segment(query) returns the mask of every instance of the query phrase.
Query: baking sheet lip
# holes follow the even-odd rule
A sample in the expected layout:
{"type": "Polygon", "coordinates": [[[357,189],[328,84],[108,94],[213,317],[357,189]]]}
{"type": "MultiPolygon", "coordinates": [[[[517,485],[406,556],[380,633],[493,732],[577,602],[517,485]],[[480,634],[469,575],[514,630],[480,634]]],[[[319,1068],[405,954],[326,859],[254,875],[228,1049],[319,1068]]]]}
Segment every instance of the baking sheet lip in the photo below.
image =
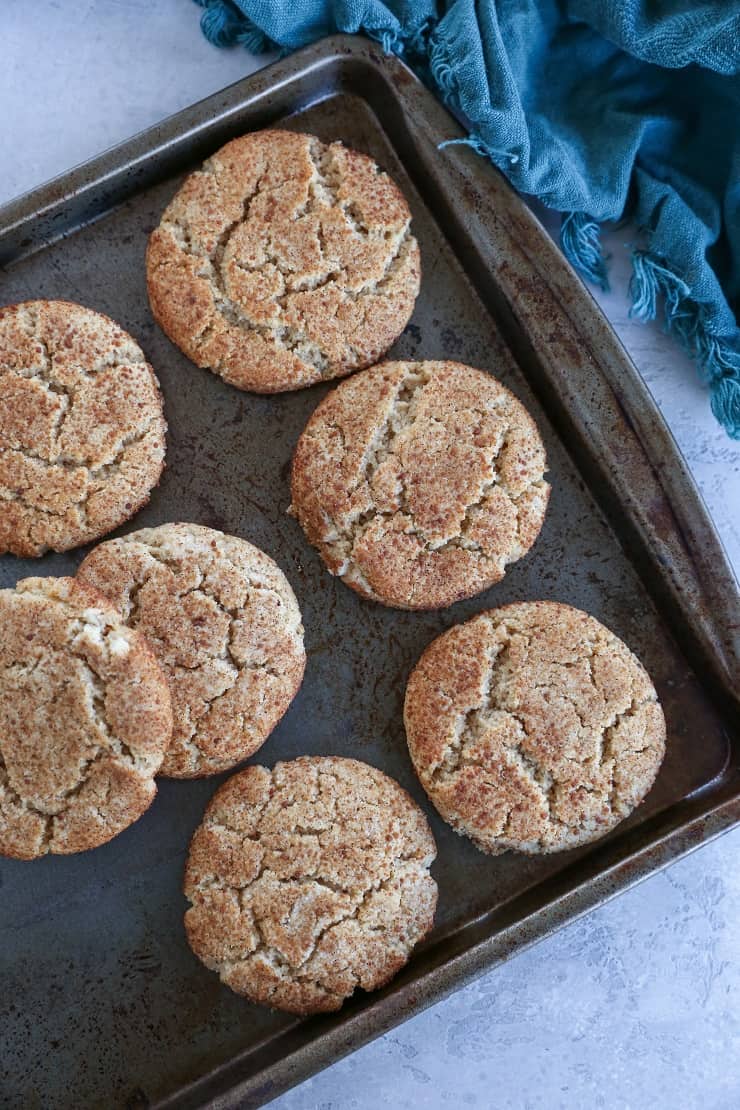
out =
{"type": "MultiPolygon", "coordinates": [[[[285,1055],[242,1080],[227,1075],[230,1069],[238,1068],[243,1057],[237,1056],[153,1104],[152,1110],[177,1110],[188,1107],[218,1110],[244,1110],[248,1107],[259,1107],[470,983],[481,976],[633,887],[726,833],[740,822],[740,796],[734,795],[680,828],[673,830],[553,899],[546,907],[535,907],[528,915],[513,922],[394,989],[393,984],[373,1002],[285,1055]],[[218,1083],[221,1074],[225,1082],[201,1099],[197,1089],[218,1083]],[[658,854],[662,857],[657,864],[651,857],[658,854]],[[529,934],[522,940],[521,931],[529,934]]],[[[243,1054],[244,1066],[248,1066],[249,1051],[243,1054]]]]}
{"type": "MultiPolygon", "coordinates": [[[[268,1068],[231,1088],[236,1099],[255,1090],[269,1072],[275,1083],[268,1097],[275,1097],[279,1091],[313,1073],[339,1054],[339,1043],[347,1040],[349,1030],[362,1026],[361,1035],[352,1043],[343,1045],[343,1054],[460,986],[505,957],[495,954],[503,933],[497,932],[435,967],[420,972],[419,976],[355,1014],[268,1068]],[[411,995],[418,995],[413,1003],[408,1000],[411,995]]],[[[532,919],[537,926],[536,935],[517,937],[526,927],[521,921],[512,923],[505,932],[514,938],[510,947],[517,950],[552,932],[561,924],[573,919],[727,829],[740,820],[740,798],[733,797],[669,832],[665,838],[647,843],[617,866],[628,874],[614,880],[614,872],[608,870],[585,879],[559,899],[534,911],[532,919]],[[656,864],[655,854],[662,856],[656,864]]],[[[322,43],[275,65],[282,68],[283,83],[306,72],[302,57],[329,50],[320,60],[322,66],[334,63],[337,40],[343,52],[385,67],[401,65],[396,59],[386,59],[366,41],[342,36],[322,43]]],[[[122,155],[130,145],[162,130],[166,124],[172,127],[197,108],[204,117],[209,104],[224,97],[226,93],[216,93],[194,106],[104,154],[101,159],[122,155]]],[[[229,107],[229,113],[237,113],[260,97],[270,95],[270,67],[231,86],[226,92],[241,94],[259,77],[259,97],[247,97],[229,107]]],[[[172,1107],[207,1080],[206,1076],[157,1104],[172,1107]]],[[[548,239],[543,239],[543,247],[564,273],[568,266],[548,239]]],[[[81,173],[87,186],[99,184],[88,176],[99,159],[71,173],[81,173]]],[[[207,133],[210,120],[205,118],[196,128],[191,128],[188,134],[207,133]]],[[[219,1096],[218,1104],[223,1106],[242,1105],[229,1095],[219,1096]]],[[[700,526],[713,528],[703,507],[697,521],[700,526]]],[[[582,299],[585,291],[573,273],[574,295],[582,299]]],[[[0,210],[0,236],[4,217],[15,202],[0,210]]],[[[643,384],[648,402],[656,412],[660,425],[665,426],[643,384]]],[[[635,371],[622,351],[620,356],[632,375],[635,371]]],[[[613,346],[619,342],[612,334],[605,337],[613,346]]],[[[525,217],[539,223],[533,215],[524,209],[525,217]]],[[[46,186],[26,196],[43,194],[46,186]]],[[[163,140],[156,149],[161,152],[167,144],[163,140]]],[[[397,94],[407,103],[403,88],[397,94]]],[[[232,1058],[231,1066],[237,1066],[238,1056],[232,1058]]],[[[635,433],[636,446],[644,447],[635,433]]],[[[26,223],[33,219],[33,214],[26,214],[26,223]]],[[[56,182],[68,180],[70,175],[65,175],[56,182]]],[[[482,163],[479,172],[489,172],[482,163]]],[[[609,328],[602,319],[599,326],[609,328]]],[[[450,128],[456,126],[450,117],[450,128]]],[[[118,165],[119,172],[127,167],[118,165]]]]}

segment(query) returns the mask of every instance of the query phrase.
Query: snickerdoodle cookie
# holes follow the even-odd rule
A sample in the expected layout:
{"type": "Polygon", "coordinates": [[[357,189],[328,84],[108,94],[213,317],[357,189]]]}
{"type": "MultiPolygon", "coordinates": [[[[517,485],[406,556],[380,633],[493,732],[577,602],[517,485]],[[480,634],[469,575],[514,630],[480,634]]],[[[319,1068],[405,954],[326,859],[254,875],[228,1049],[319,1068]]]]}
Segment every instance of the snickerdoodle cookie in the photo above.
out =
{"type": "Polygon", "coordinates": [[[247,541],[201,526],[177,523],[138,531],[106,542],[93,549],[80,566],[77,576],[106,595],[121,613],[126,623],[146,635],[171,683],[174,723],[172,742],[162,767],[163,775],[190,777],[212,774],[233,766],[257,750],[283,716],[301,683],[305,664],[301,615],[290,584],[274,561],[247,541]]]}
{"type": "Polygon", "coordinates": [[[107,316],[69,302],[37,300],[0,308],[0,554],[8,551],[21,556],[39,556],[49,549],[61,551],[89,542],[119,526],[145,504],[163,469],[165,450],[165,425],[157,379],[136,342],[107,316]]]}
{"type": "Polygon", "coordinates": [[[305,757],[277,764],[272,771],[255,765],[229,779],[215,794],[191,843],[184,890],[191,904],[184,918],[191,949],[226,985],[256,1002],[298,1014],[335,1010],[358,987],[371,991],[384,985],[405,965],[414,947],[432,927],[438,889],[428,870],[437,850],[423,812],[397,783],[366,763],[338,757],[305,757]]]}
{"type": "Polygon", "coordinates": [[[443,607],[484,590],[502,578],[506,565],[527,553],[539,533],[548,500],[545,453],[536,425],[520,402],[491,375],[456,362],[385,362],[338,385],[315,410],[298,442],[292,468],[292,511],[330,570],[363,596],[398,608],[421,609],[443,607]]]}
{"type": "Polygon", "coordinates": [[[147,256],[148,291],[153,314],[165,332],[198,366],[211,369],[237,388],[265,393],[291,390],[345,374],[375,362],[394,342],[410,318],[420,284],[419,248],[410,231],[410,210],[399,188],[370,158],[335,142],[327,146],[311,135],[269,130],[248,134],[225,145],[188,178],[165,211],[160,224],[150,238],[147,256]]]}
{"type": "Polygon", "coordinates": [[[27,578],[0,595],[0,854],[28,860],[49,853],[74,853],[103,844],[141,817],[157,793],[154,781],[170,739],[173,722],[167,681],[144,637],[125,627],[109,602],[87,586],[71,578],[27,578]]]}
{"type": "Polygon", "coordinates": [[[495,854],[508,848],[535,854],[571,848],[604,835],[632,812],[650,790],[661,764],[665,748],[665,721],[653,684],[639,661],[620,639],[587,613],[556,602],[540,601],[513,604],[491,610],[448,630],[427,648],[409,679],[405,704],[405,721],[409,750],[421,782],[442,816],[459,832],[468,835],[481,849],[495,854]]]}

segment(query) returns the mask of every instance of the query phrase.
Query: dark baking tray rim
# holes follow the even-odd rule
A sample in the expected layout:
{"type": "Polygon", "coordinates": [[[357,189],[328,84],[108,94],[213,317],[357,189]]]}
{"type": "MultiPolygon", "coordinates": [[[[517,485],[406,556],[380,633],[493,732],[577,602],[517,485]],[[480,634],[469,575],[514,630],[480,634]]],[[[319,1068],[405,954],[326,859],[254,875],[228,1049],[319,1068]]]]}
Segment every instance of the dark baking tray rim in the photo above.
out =
{"type": "MultiPolygon", "coordinates": [[[[494,168],[462,145],[439,150],[439,142],[464,136],[460,126],[400,61],[359,36],[332,36],[221,91],[0,209],[0,265],[8,265],[108,212],[134,192],[202,157],[232,135],[236,122],[248,131],[338,92],[351,91],[382,107],[383,123],[433,213],[454,229],[459,255],[514,351],[536,350],[537,387],[555,427],[591,483],[672,630],[727,717],[739,719],[740,593],[728,559],[684,461],[646,386],[598,307],[535,217],[494,168]]],[[[270,1041],[239,1055],[160,1102],[159,1107],[258,1106],[534,942],[740,822],[740,750],[731,739],[728,766],[718,779],[616,842],[603,844],[587,857],[420,954],[398,980],[354,1013],[300,1023],[281,1040],[290,1048],[278,1061],[270,1057],[270,1041]]]]}

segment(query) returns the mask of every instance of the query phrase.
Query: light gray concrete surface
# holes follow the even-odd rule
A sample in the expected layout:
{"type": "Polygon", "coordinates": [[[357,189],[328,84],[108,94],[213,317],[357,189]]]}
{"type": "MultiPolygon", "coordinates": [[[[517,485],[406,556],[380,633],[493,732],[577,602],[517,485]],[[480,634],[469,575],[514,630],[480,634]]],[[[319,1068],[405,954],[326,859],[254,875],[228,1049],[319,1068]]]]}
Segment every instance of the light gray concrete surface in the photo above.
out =
{"type": "MultiPolygon", "coordinates": [[[[702,1107],[706,1110],[732,1110],[740,1106],[740,908],[740,829],[708,846],[500,968],[274,1102],[276,1110],[340,1110],[381,1107],[582,1108],[702,1107]]],[[[242,50],[219,52],[201,39],[197,8],[186,0],[37,0],[13,3],[0,3],[0,204],[262,65],[242,50]]],[[[614,292],[597,297],[657,399],[693,471],[737,571],[740,567],[740,449],[717,428],[694,369],[657,327],[628,320],[626,295],[628,231],[609,234],[614,292]]]]}

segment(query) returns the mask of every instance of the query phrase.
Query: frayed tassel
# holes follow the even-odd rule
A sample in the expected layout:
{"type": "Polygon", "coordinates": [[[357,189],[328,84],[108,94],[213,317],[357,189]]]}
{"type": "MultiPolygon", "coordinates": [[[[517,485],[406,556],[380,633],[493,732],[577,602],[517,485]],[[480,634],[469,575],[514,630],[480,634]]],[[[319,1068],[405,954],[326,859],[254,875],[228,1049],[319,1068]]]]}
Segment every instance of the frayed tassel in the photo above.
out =
{"type": "Polygon", "coordinates": [[[724,377],[710,384],[711,395],[710,402],[713,414],[718,421],[725,429],[730,437],[736,440],[740,440],[740,378],[724,377]]]}
{"type": "Polygon", "coordinates": [[[365,27],[363,29],[368,36],[379,42],[384,53],[389,54],[399,54],[403,52],[404,46],[404,42],[399,37],[398,31],[389,29],[375,30],[365,27]]]}
{"type": "MultiPolygon", "coordinates": [[[[450,61],[445,44],[436,41],[431,33],[428,41],[429,71],[432,80],[441,93],[446,104],[455,110],[461,110],[459,92],[455,67],[450,61]]],[[[437,149],[442,150],[449,146],[464,145],[496,164],[507,161],[511,167],[519,162],[519,155],[509,150],[496,149],[488,144],[478,135],[470,133],[467,137],[447,140],[439,143],[437,149]]]]}
{"type": "Polygon", "coordinates": [[[459,98],[454,68],[444,52],[440,51],[438,46],[431,44],[429,52],[429,66],[432,79],[449,105],[454,108],[459,108],[459,98]]]}
{"type": "Polygon", "coordinates": [[[433,78],[437,86],[445,97],[450,98],[457,95],[453,68],[448,62],[435,62],[433,59],[430,69],[433,78]]]}
{"type": "Polygon", "coordinates": [[[481,139],[472,134],[470,136],[446,140],[438,144],[438,149],[444,149],[448,147],[457,145],[466,146],[472,149],[479,155],[484,157],[488,156],[488,149],[481,139]]]}
{"type": "Polygon", "coordinates": [[[205,9],[201,17],[200,24],[203,33],[209,42],[218,47],[227,47],[235,44],[242,24],[242,17],[222,0],[195,0],[205,9]]]}
{"type": "Polygon", "coordinates": [[[606,264],[607,260],[601,251],[600,242],[600,230],[597,221],[589,217],[584,212],[569,212],[564,215],[560,234],[561,247],[569,261],[586,279],[597,285],[604,291],[609,290],[606,264]]]}
{"type": "Polygon", "coordinates": [[[254,23],[236,9],[226,0],[194,0],[205,9],[201,17],[200,25],[204,35],[213,45],[222,48],[239,44],[254,53],[262,53],[274,48],[274,44],[254,23]]]}
{"type": "MultiPolygon", "coordinates": [[[[245,25],[238,33],[236,37],[236,42],[245,47],[248,51],[259,54],[267,52],[276,49],[276,44],[255,25],[248,20],[245,20],[245,25]]],[[[289,53],[289,50],[283,49],[281,52],[283,55],[289,53]]]]}
{"type": "Polygon", "coordinates": [[[655,319],[658,285],[653,268],[646,265],[644,253],[635,251],[632,256],[633,271],[629,286],[629,293],[632,304],[629,312],[629,316],[645,321],[655,319]]]}
{"type": "Polygon", "coordinates": [[[714,416],[732,439],[740,439],[740,355],[725,342],[708,332],[703,307],[691,298],[689,285],[670,270],[663,259],[659,259],[644,251],[634,251],[632,257],[633,273],[629,289],[632,302],[630,315],[645,320],[655,319],[658,311],[658,295],[663,298],[666,331],[677,339],[688,355],[697,362],[700,375],[709,386],[711,406],[714,416]]]}
{"type": "Polygon", "coordinates": [[[667,314],[674,316],[678,313],[682,302],[689,296],[690,290],[687,284],[645,251],[633,251],[632,256],[633,271],[629,287],[629,292],[632,303],[629,316],[643,320],[655,319],[657,310],[657,296],[660,292],[664,299],[667,314]]]}
{"type": "Polygon", "coordinates": [[[715,417],[733,439],[740,440],[740,353],[732,350],[728,345],[706,331],[700,306],[695,304],[695,312],[687,310],[680,318],[681,327],[677,327],[679,319],[668,320],[668,330],[676,335],[687,351],[697,362],[701,376],[709,384],[711,408],[715,417]],[[691,326],[686,329],[685,324],[690,318],[691,326]]]}
{"type": "Polygon", "coordinates": [[[410,29],[406,32],[406,51],[409,55],[413,55],[421,57],[426,57],[429,49],[429,37],[434,25],[434,20],[427,18],[414,28],[410,29]]]}
{"type": "Polygon", "coordinates": [[[479,155],[497,164],[499,161],[506,160],[512,165],[516,164],[519,160],[518,155],[510,151],[495,149],[473,133],[466,137],[446,140],[438,144],[437,149],[441,150],[450,146],[461,145],[469,147],[479,155]]]}

